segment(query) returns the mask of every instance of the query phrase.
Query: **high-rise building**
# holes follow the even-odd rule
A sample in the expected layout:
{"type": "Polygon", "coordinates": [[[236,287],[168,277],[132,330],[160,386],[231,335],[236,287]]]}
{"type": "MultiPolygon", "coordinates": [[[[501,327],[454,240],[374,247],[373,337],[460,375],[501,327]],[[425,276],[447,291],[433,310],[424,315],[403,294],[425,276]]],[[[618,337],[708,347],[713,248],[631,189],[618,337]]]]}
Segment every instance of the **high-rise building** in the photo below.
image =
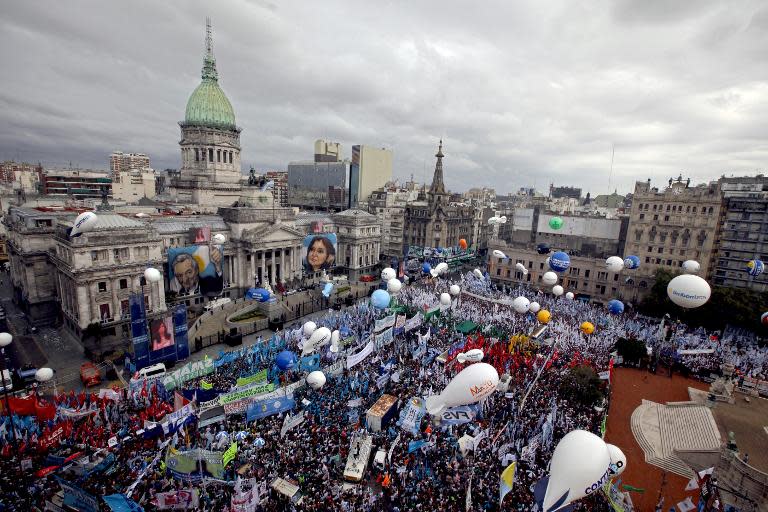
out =
{"type": "Polygon", "coordinates": [[[150,159],[146,154],[140,153],[125,153],[121,151],[115,151],[110,155],[109,160],[110,170],[114,178],[122,173],[134,170],[139,171],[144,169],[151,168],[150,163],[150,159]]]}
{"type": "Polygon", "coordinates": [[[746,288],[761,292],[768,291],[768,278],[765,273],[756,277],[750,276],[746,269],[747,262],[754,259],[764,260],[768,255],[768,239],[765,235],[768,231],[768,177],[761,175],[751,177],[723,178],[719,180],[725,201],[725,211],[720,232],[719,248],[714,277],[714,284],[724,286],[739,288],[746,288]]]}
{"type": "Polygon", "coordinates": [[[550,186],[550,197],[554,199],[563,198],[580,199],[582,191],[582,189],[580,188],[568,186],[554,186],[552,183],[550,186]]]}
{"type": "Polygon", "coordinates": [[[321,139],[315,140],[314,159],[315,162],[342,162],[342,147],[340,143],[336,142],[329,142],[321,139]]]}
{"type": "Polygon", "coordinates": [[[349,193],[350,207],[354,207],[367,202],[370,195],[373,191],[382,187],[388,182],[392,180],[392,151],[382,148],[376,148],[364,145],[353,145],[352,150],[352,159],[350,169],[349,193]]]}
{"type": "Polygon", "coordinates": [[[219,77],[213,52],[211,23],[207,19],[206,46],[200,83],[188,99],[184,121],[180,122],[181,132],[180,148],[182,165],[178,177],[171,179],[170,193],[177,201],[206,207],[230,206],[238,201],[243,191],[241,183],[240,138],[241,129],[236,125],[233,107],[218,83],[219,77]]]}
{"type": "Polygon", "coordinates": [[[406,205],[418,198],[418,192],[413,188],[384,187],[372,192],[368,204],[368,211],[377,217],[380,225],[381,241],[381,253],[390,258],[399,258],[403,256],[405,213],[406,205]]]}
{"type": "Polygon", "coordinates": [[[108,196],[112,197],[112,181],[107,171],[80,169],[45,169],[42,176],[42,193],[46,195],[72,196],[76,199],[91,198],[101,198],[105,189],[108,196]]]}
{"type": "Polygon", "coordinates": [[[690,180],[685,181],[679,176],[676,181],[670,178],[668,186],[662,190],[651,186],[650,180],[636,183],[627,233],[625,255],[637,255],[641,261],[640,267],[635,273],[639,276],[652,277],[659,268],[678,271],[685,260],[696,260],[700,265],[700,276],[709,280],[713,274],[722,215],[724,211],[722,190],[719,183],[715,182],[690,187],[690,180]]]}
{"type": "Polygon", "coordinates": [[[264,174],[266,179],[273,182],[273,186],[272,190],[274,199],[276,204],[283,207],[288,206],[288,173],[284,171],[268,171],[264,174]]]}
{"type": "Polygon", "coordinates": [[[290,162],[287,167],[288,198],[289,205],[307,209],[340,211],[347,208],[349,200],[349,161],[337,162],[326,162],[301,161],[297,162],[290,162]]]}

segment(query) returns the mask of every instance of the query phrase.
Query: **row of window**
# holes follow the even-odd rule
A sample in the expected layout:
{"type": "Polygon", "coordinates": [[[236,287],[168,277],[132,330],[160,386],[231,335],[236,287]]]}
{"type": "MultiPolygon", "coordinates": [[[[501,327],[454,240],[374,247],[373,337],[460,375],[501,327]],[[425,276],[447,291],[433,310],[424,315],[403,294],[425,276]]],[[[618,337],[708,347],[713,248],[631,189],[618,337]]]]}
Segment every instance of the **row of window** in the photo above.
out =
{"type": "MultiPolygon", "coordinates": [[[[112,255],[114,263],[123,263],[131,260],[131,248],[126,247],[122,248],[116,248],[112,249],[112,255]]],[[[106,262],[110,261],[110,253],[108,249],[91,250],[91,258],[92,262],[106,262]]],[[[133,260],[147,260],[149,256],[149,248],[145,246],[146,247],[133,247],[133,260]]]]}
{"type": "MultiPolygon", "coordinates": [[[[665,209],[663,204],[653,204],[651,211],[657,212],[663,212],[661,211],[682,213],[685,207],[685,213],[690,213],[694,214],[698,213],[698,206],[685,205],[667,204],[665,209]]],[[[713,214],[714,208],[710,206],[709,208],[703,206],[701,209],[701,214],[713,214]]],[[[649,211],[649,203],[639,203],[638,210],[649,211]]]]}
{"type": "Polygon", "coordinates": [[[220,163],[226,163],[233,164],[233,156],[234,152],[231,150],[227,151],[227,150],[216,149],[214,154],[214,148],[194,148],[195,162],[205,161],[214,162],[214,155],[215,157],[215,162],[220,163]]]}

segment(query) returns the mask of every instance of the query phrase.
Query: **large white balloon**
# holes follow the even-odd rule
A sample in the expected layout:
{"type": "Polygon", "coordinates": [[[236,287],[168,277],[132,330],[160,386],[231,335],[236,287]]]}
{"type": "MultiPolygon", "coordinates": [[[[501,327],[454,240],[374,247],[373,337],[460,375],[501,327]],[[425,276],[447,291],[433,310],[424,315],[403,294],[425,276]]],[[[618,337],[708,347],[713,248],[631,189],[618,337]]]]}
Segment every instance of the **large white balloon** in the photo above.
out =
{"type": "Polygon", "coordinates": [[[492,255],[497,258],[506,259],[506,256],[502,251],[498,250],[493,250],[492,255]]]}
{"type": "Polygon", "coordinates": [[[576,297],[575,296],[572,291],[571,293],[570,291],[566,293],[565,296],[567,300],[572,300],[576,297]]]}
{"type": "Polygon", "coordinates": [[[512,303],[513,308],[516,312],[521,314],[525,313],[529,310],[530,306],[530,301],[526,297],[520,296],[514,299],[512,303]]]}
{"type": "Polygon", "coordinates": [[[533,313],[537,313],[540,309],[541,307],[539,303],[537,302],[531,302],[529,307],[529,311],[533,313]]]}
{"type": "Polygon", "coordinates": [[[440,296],[440,304],[447,306],[451,305],[451,297],[449,294],[444,292],[440,296]]]}
{"type": "Polygon", "coordinates": [[[460,293],[461,289],[459,285],[453,284],[455,285],[451,285],[449,289],[449,293],[454,296],[458,296],[460,293]]]}
{"type": "Polygon", "coordinates": [[[626,456],[620,448],[612,444],[606,444],[609,452],[611,463],[612,476],[616,476],[621,475],[626,468],[627,462],[626,456]]]}
{"type": "Polygon", "coordinates": [[[620,257],[616,256],[612,256],[606,259],[606,267],[608,271],[615,272],[620,272],[624,267],[624,260],[620,257]]]}
{"type": "Polygon", "coordinates": [[[225,235],[221,234],[222,233],[217,233],[212,237],[212,241],[216,244],[221,245],[225,243],[226,239],[225,235]]]}
{"type": "Polygon", "coordinates": [[[402,282],[395,278],[393,278],[387,281],[387,291],[391,293],[391,294],[398,293],[402,288],[402,282]]]}
{"type": "Polygon", "coordinates": [[[317,327],[316,323],[312,321],[307,321],[303,326],[303,332],[305,336],[309,337],[317,328],[317,327]]]}
{"type": "Polygon", "coordinates": [[[667,290],[669,298],[676,304],[685,308],[695,308],[704,304],[709,300],[711,293],[711,289],[708,283],[702,278],[696,275],[690,274],[684,274],[674,277],[668,284],[667,290]]]}
{"type": "Polygon", "coordinates": [[[148,267],[150,268],[145,269],[144,274],[145,280],[149,282],[158,282],[162,280],[162,275],[159,270],[153,267],[148,267]]]}
{"type": "Polygon", "coordinates": [[[608,448],[601,438],[587,431],[581,430],[574,430],[565,435],[558,444],[552,456],[550,467],[550,476],[543,503],[543,510],[554,510],[553,506],[557,503],[559,508],[585,496],[598,492],[608,479],[611,472],[609,468],[611,460],[608,448]]]}
{"type": "Polygon", "coordinates": [[[313,389],[317,390],[321,388],[325,385],[326,381],[326,377],[322,371],[317,370],[310,373],[309,374],[306,379],[307,384],[313,389]]]}
{"type": "Polygon", "coordinates": [[[95,226],[98,221],[98,217],[94,212],[88,211],[89,212],[84,212],[77,216],[74,222],[73,227],[70,233],[70,236],[73,236],[92,230],[95,226]]]}
{"type": "Polygon", "coordinates": [[[476,403],[490,395],[495,391],[499,381],[498,371],[488,363],[476,363],[467,367],[454,377],[439,395],[427,397],[426,402],[426,407],[429,413],[433,415],[440,414],[445,408],[476,403]]]}
{"type": "Polygon", "coordinates": [[[564,289],[563,287],[559,285],[555,285],[552,289],[552,292],[554,295],[559,297],[559,296],[563,295],[564,291],[564,289]]]}
{"type": "Polygon", "coordinates": [[[542,282],[544,285],[549,286],[553,285],[558,282],[558,277],[556,273],[551,271],[547,271],[542,277],[542,282]]]}
{"type": "Polygon", "coordinates": [[[302,352],[302,355],[313,353],[319,348],[331,342],[332,334],[329,328],[325,327],[318,327],[311,335],[309,339],[304,344],[302,352]]]}
{"type": "Polygon", "coordinates": [[[468,362],[472,363],[476,362],[480,362],[484,356],[484,353],[482,349],[472,349],[466,352],[459,353],[456,358],[459,363],[463,363],[468,362]]]}
{"type": "Polygon", "coordinates": [[[518,262],[515,266],[516,270],[517,270],[523,273],[523,274],[527,274],[527,270],[525,266],[523,264],[518,262]]]}
{"type": "Polygon", "coordinates": [[[694,274],[698,273],[700,269],[700,265],[697,261],[693,260],[687,260],[683,262],[682,267],[683,271],[687,274],[694,274]]]}
{"type": "Polygon", "coordinates": [[[447,272],[449,268],[448,264],[444,262],[440,262],[435,268],[435,269],[438,273],[439,274],[443,274],[447,272]]]}
{"type": "Polygon", "coordinates": [[[335,330],[332,332],[331,339],[331,343],[334,344],[338,344],[338,343],[340,339],[340,332],[339,330],[335,330]]]}
{"type": "Polygon", "coordinates": [[[483,278],[483,274],[481,270],[477,268],[473,270],[473,273],[477,278],[481,279],[483,278]]]}
{"type": "Polygon", "coordinates": [[[393,268],[390,267],[384,268],[381,273],[381,279],[386,282],[387,282],[396,277],[396,272],[393,268]]]}

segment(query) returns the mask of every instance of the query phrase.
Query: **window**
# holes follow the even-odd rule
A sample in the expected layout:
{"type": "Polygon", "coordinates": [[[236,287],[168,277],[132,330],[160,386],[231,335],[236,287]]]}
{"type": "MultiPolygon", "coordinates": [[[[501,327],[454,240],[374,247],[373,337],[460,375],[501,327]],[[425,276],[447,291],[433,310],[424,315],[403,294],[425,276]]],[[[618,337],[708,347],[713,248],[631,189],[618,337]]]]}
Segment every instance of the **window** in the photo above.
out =
{"type": "Polygon", "coordinates": [[[663,252],[663,247],[659,247],[657,251],[658,254],[662,254],[663,252]]]}
{"type": "Polygon", "coordinates": [[[654,221],[658,220],[658,216],[657,214],[653,216],[653,219],[654,221]]]}
{"type": "Polygon", "coordinates": [[[670,205],[667,205],[666,207],[666,211],[669,212],[670,210],[670,205]]]}
{"type": "Polygon", "coordinates": [[[128,280],[124,278],[123,278],[119,280],[119,287],[120,289],[124,289],[128,288],[128,280]]]}
{"type": "Polygon", "coordinates": [[[607,279],[607,272],[601,271],[599,272],[598,273],[598,279],[603,280],[607,279]]]}
{"type": "Polygon", "coordinates": [[[713,207],[709,207],[708,212],[708,214],[711,214],[709,215],[713,214],[713,207]]]}
{"type": "Polygon", "coordinates": [[[127,300],[123,300],[120,302],[121,314],[124,315],[128,315],[130,312],[129,304],[129,300],[125,299],[127,300]]]}
{"type": "Polygon", "coordinates": [[[496,275],[499,276],[501,275],[501,268],[497,268],[496,271],[496,275]]]}
{"type": "Polygon", "coordinates": [[[619,275],[617,274],[615,274],[614,277],[614,281],[618,281],[618,279],[619,275]]]}
{"type": "Polygon", "coordinates": [[[106,292],[107,290],[107,283],[104,281],[100,281],[102,282],[98,282],[97,286],[99,292],[106,292]]]}
{"type": "Polygon", "coordinates": [[[646,257],[645,259],[645,263],[650,263],[650,257],[646,257]]]}
{"type": "Polygon", "coordinates": [[[653,247],[652,246],[648,246],[647,251],[647,252],[651,252],[653,251],[653,247]]]}
{"type": "Polygon", "coordinates": [[[219,149],[217,149],[217,162],[221,162],[221,150],[219,149]]]}
{"type": "Polygon", "coordinates": [[[639,217],[640,220],[643,220],[645,218],[645,214],[643,214],[641,213],[639,217]]]}
{"type": "Polygon", "coordinates": [[[113,255],[116,262],[127,261],[130,255],[129,248],[118,248],[113,250],[113,255]]]}
{"type": "Polygon", "coordinates": [[[666,265],[669,266],[673,265],[672,264],[672,260],[670,259],[669,259],[666,261],[666,265]]]}
{"type": "Polygon", "coordinates": [[[200,157],[199,149],[197,148],[194,149],[195,155],[195,161],[199,163],[200,157]]]}
{"type": "Polygon", "coordinates": [[[667,215],[664,216],[664,221],[667,222],[665,221],[669,221],[669,216],[667,215]]]}
{"type": "Polygon", "coordinates": [[[589,278],[590,274],[590,270],[586,268],[584,276],[585,278],[589,278]]]}

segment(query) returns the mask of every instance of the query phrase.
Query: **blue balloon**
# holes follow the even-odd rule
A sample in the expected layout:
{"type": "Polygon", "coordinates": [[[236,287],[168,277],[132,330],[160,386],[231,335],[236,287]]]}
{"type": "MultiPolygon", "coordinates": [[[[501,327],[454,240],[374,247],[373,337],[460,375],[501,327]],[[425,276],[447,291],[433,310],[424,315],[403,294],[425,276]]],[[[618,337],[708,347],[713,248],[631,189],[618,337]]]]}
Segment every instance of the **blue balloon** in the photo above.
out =
{"type": "Polygon", "coordinates": [[[624,309],[624,304],[620,301],[616,299],[612,299],[612,300],[608,302],[607,307],[609,312],[613,314],[619,314],[623,313],[624,309]]]}
{"type": "Polygon", "coordinates": [[[754,260],[750,260],[747,264],[747,271],[750,276],[756,277],[763,273],[764,269],[764,263],[760,260],[756,259],[754,260]]]}
{"type": "Polygon", "coordinates": [[[375,290],[371,296],[371,303],[375,308],[380,309],[384,309],[388,307],[390,303],[391,298],[389,293],[385,290],[375,290]]]}
{"type": "Polygon", "coordinates": [[[634,255],[629,255],[631,256],[626,257],[624,261],[624,265],[626,269],[630,269],[631,270],[639,268],[641,262],[639,257],[634,255]]]}
{"type": "Polygon", "coordinates": [[[432,268],[430,264],[426,262],[422,265],[422,270],[424,274],[429,274],[432,268]]]}
{"type": "Polygon", "coordinates": [[[332,291],[334,286],[333,283],[328,282],[330,283],[326,283],[323,289],[322,294],[327,298],[329,297],[332,291]]]}
{"type": "Polygon", "coordinates": [[[271,295],[269,291],[265,289],[261,288],[250,288],[246,294],[246,298],[250,300],[256,300],[260,302],[265,302],[269,300],[271,295]]]}
{"type": "Polygon", "coordinates": [[[550,256],[549,265],[552,270],[556,272],[565,272],[569,268],[570,264],[570,259],[568,254],[559,250],[550,256]]]}
{"type": "Polygon", "coordinates": [[[276,358],[276,364],[278,368],[282,371],[289,370],[293,368],[296,358],[292,352],[286,350],[279,353],[276,358]]]}

